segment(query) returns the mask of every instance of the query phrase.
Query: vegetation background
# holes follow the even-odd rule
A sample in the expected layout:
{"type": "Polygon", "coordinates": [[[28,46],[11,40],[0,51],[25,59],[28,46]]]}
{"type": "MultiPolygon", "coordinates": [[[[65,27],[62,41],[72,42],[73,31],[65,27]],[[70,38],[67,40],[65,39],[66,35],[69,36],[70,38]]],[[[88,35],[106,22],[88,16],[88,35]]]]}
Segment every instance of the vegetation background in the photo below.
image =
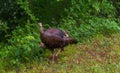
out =
{"type": "MultiPolygon", "coordinates": [[[[11,71],[11,73],[15,73],[13,72],[16,71],[23,73],[29,68],[33,67],[33,68],[30,72],[36,73],[36,71],[46,73],[52,73],[57,71],[51,70],[53,69],[48,67],[52,64],[47,65],[49,62],[47,56],[48,58],[49,51],[44,51],[44,49],[40,47],[39,46],[40,41],[41,43],[39,31],[38,22],[42,22],[45,29],[46,28],[53,27],[62,29],[68,31],[71,37],[73,37],[77,39],[79,43],[75,46],[69,45],[69,46],[65,48],[68,49],[66,54],[64,51],[63,55],[72,54],[70,58],[70,56],[66,58],[66,57],[61,56],[60,61],[60,63],[65,63],[64,65],[56,64],[51,67],[55,67],[55,69],[59,68],[61,72],[66,73],[67,71],[63,68],[70,63],[66,63],[72,60],[73,58],[73,52],[78,53],[77,55],[81,55],[82,60],[86,60],[85,63],[81,63],[77,66],[73,63],[75,62],[69,62],[71,63],[75,65],[76,66],[71,66],[73,71],[68,70],[69,73],[80,70],[80,72],[102,72],[104,73],[109,72],[113,73],[115,68],[116,69],[120,69],[120,54],[113,52],[117,58],[118,59],[114,58],[113,58],[113,54],[106,54],[111,58],[105,57],[105,59],[111,60],[110,64],[109,66],[108,62],[106,62],[101,65],[105,64],[107,66],[102,66],[98,64],[98,62],[93,63],[89,62],[93,60],[89,59],[88,60],[89,53],[87,56],[86,51],[75,49],[78,47],[82,49],[86,49],[85,45],[80,45],[85,42],[88,43],[96,37],[102,40],[97,46],[102,45],[104,50],[102,51],[110,50],[110,46],[114,46],[113,48],[118,49],[116,50],[120,52],[120,46],[117,44],[120,44],[119,33],[120,35],[120,0],[0,0],[0,73],[5,73],[11,71]],[[114,38],[117,40],[113,41],[107,39],[108,38],[112,38],[114,34],[119,34],[114,38]],[[117,60],[116,62],[112,61],[113,59],[117,60]],[[107,40],[103,40],[104,37],[108,37],[105,39],[107,40]],[[84,58],[82,53],[85,53],[84,58]],[[80,65],[85,64],[84,65],[84,67],[80,65]],[[39,67],[37,69],[33,69],[37,67],[39,67]],[[117,65],[118,66],[114,67],[113,66],[117,65]],[[48,70],[45,69],[48,68],[48,70]],[[90,66],[93,65],[92,67],[90,66]],[[113,70],[111,71],[108,70],[113,70]]],[[[96,48],[89,48],[93,47],[96,43],[90,45],[89,47],[90,44],[89,44],[87,49],[95,50],[94,49],[96,48]]],[[[97,53],[101,51],[99,48],[97,51],[92,52],[97,53]]],[[[98,59],[98,56],[93,59],[98,59]]],[[[80,57],[76,56],[76,59],[80,57]]],[[[98,55],[99,57],[99,54],[95,54],[98,55]]]]}

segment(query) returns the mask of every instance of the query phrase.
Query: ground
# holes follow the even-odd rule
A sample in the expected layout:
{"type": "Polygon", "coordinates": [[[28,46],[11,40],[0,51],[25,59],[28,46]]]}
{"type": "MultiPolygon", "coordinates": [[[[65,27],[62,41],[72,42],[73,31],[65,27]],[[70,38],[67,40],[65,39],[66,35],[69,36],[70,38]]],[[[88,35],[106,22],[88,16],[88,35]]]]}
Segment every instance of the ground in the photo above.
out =
{"type": "MultiPolygon", "coordinates": [[[[93,41],[89,42],[84,42],[80,44],[66,46],[64,52],[60,53],[60,54],[57,61],[54,63],[51,62],[48,58],[50,54],[50,53],[45,55],[45,58],[40,61],[36,61],[31,64],[26,64],[26,67],[22,67],[24,68],[19,72],[22,73],[119,73],[120,71],[120,36],[119,34],[108,37],[103,37],[99,36],[91,40],[93,41]]],[[[14,73],[14,71],[10,72],[13,73],[14,73]]]]}

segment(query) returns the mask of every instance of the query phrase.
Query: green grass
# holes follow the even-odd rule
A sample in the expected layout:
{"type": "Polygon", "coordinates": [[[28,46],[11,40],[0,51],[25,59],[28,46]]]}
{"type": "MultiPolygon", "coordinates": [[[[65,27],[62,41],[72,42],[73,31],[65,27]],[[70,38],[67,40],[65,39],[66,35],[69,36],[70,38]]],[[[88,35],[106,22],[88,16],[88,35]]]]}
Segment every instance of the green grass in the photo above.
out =
{"type": "MultiPolygon", "coordinates": [[[[65,51],[61,52],[58,59],[53,65],[52,61],[51,61],[47,58],[50,57],[50,52],[49,54],[45,54],[44,58],[40,60],[36,61],[35,61],[32,63],[25,64],[25,66],[21,67],[20,71],[18,72],[23,73],[119,73],[120,71],[120,35],[115,35],[108,38],[109,37],[98,37],[94,38],[91,42],[85,42],[80,44],[74,45],[70,45],[66,47],[65,46],[65,51]]],[[[15,71],[16,70],[12,70],[8,72],[7,73],[14,73],[15,71]]],[[[1,70],[1,72],[5,73],[7,72],[1,70]]]]}

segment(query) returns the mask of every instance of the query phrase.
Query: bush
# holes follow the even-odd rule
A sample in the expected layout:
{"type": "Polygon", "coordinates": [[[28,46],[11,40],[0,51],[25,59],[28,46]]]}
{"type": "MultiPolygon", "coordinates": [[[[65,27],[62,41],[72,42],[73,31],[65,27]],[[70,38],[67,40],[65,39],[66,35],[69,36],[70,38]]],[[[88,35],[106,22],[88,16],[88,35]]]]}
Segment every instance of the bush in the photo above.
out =
{"type": "Polygon", "coordinates": [[[71,5],[68,9],[64,9],[66,10],[66,13],[68,17],[72,17],[76,22],[77,25],[83,24],[87,22],[88,22],[89,19],[96,17],[111,18],[113,18],[115,14],[115,9],[113,5],[107,0],[97,1],[99,0],[85,0],[79,1],[81,0],[77,1],[79,0],[71,0],[71,5]]]}
{"type": "Polygon", "coordinates": [[[118,23],[112,20],[100,18],[97,18],[89,21],[91,27],[95,33],[100,34],[111,36],[109,35],[119,32],[120,28],[118,25],[118,23]]]}
{"type": "Polygon", "coordinates": [[[22,27],[18,26],[16,31],[15,29],[12,33],[12,37],[13,38],[9,39],[8,44],[1,48],[0,54],[1,58],[0,56],[1,59],[4,63],[4,65],[2,65],[9,69],[9,67],[12,67],[10,66],[14,67],[18,66],[24,63],[29,62],[29,63],[36,59],[40,58],[41,56],[40,51],[42,54],[42,48],[39,47],[39,43],[40,41],[39,37],[39,33],[35,32],[39,30],[34,30],[30,27],[33,27],[34,24],[28,24],[30,23],[26,24],[25,28],[20,28],[22,27]]]}
{"type": "MultiPolygon", "coordinates": [[[[7,30],[3,28],[5,31],[6,32],[3,31],[1,32],[3,37],[2,38],[6,43],[9,37],[10,39],[12,35],[11,36],[12,31],[14,31],[15,30],[17,26],[22,26],[23,28],[28,21],[31,22],[35,21],[34,22],[37,20],[36,19],[32,14],[29,8],[29,4],[27,0],[22,1],[24,0],[8,0],[10,1],[5,0],[1,0],[0,3],[0,20],[2,20],[2,21],[7,23],[5,24],[4,26],[8,27],[7,28],[7,30]]],[[[3,25],[1,25],[0,26],[1,28],[3,25]]]]}
{"type": "Polygon", "coordinates": [[[44,24],[48,24],[52,26],[56,26],[54,25],[59,24],[62,18],[62,16],[64,16],[65,15],[66,17],[65,13],[64,8],[68,8],[70,3],[70,1],[68,0],[51,0],[53,1],[49,0],[29,0],[30,6],[30,8],[32,12],[35,16],[36,17],[40,20],[39,21],[43,22],[44,24]]]}
{"type": "Polygon", "coordinates": [[[4,37],[5,38],[7,39],[8,35],[9,36],[7,32],[8,28],[7,23],[0,21],[0,41],[5,41],[4,37]],[[5,34],[6,34],[6,35],[5,36],[5,34]]]}
{"type": "Polygon", "coordinates": [[[115,21],[116,17],[115,19],[115,7],[109,2],[111,1],[105,0],[100,1],[96,0],[86,0],[88,1],[82,0],[81,1],[75,0],[70,0],[71,2],[70,1],[71,5],[70,3],[71,6],[67,9],[65,9],[67,16],[68,17],[64,17],[62,22],[61,22],[59,26],[62,26],[60,27],[64,29],[68,28],[66,29],[71,33],[70,35],[80,41],[85,40],[87,40],[96,35],[100,34],[104,35],[108,35],[118,32],[120,30],[119,23],[115,21]]]}
{"type": "Polygon", "coordinates": [[[89,18],[88,23],[79,25],[77,25],[75,20],[73,18],[70,18],[66,19],[62,22],[60,27],[67,30],[70,34],[70,36],[75,37],[73,38],[77,38],[78,41],[85,41],[97,35],[111,36],[109,35],[116,33],[120,31],[120,27],[119,27],[118,23],[113,20],[111,20],[103,18],[96,18],[90,19],[89,18]]]}
{"type": "Polygon", "coordinates": [[[38,52],[41,52],[42,48],[39,47],[39,41],[40,43],[39,34],[39,30],[37,26],[36,28],[36,18],[32,14],[29,8],[29,4],[28,0],[10,0],[9,1],[5,0],[4,1],[2,0],[0,6],[0,20],[3,20],[1,21],[0,22],[0,42],[0,56],[1,62],[0,60],[1,66],[0,64],[1,69],[3,67],[7,68],[14,67],[21,65],[23,63],[32,61],[38,57],[39,57],[42,55],[38,52]],[[35,22],[34,23],[34,24],[31,23],[35,22]],[[35,31],[34,29],[35,27],[35,31]]]}

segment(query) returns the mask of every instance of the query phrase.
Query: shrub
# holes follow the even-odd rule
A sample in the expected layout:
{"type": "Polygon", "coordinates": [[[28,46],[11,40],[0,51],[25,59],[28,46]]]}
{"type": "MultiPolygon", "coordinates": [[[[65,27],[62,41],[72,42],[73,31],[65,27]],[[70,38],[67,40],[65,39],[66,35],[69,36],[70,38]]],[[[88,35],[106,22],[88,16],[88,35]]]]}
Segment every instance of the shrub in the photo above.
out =
{"type": "Polygon", "coordinates": [[[79,41],[85,41],[97,35],[111,36],[109,35],[116,33],[120,31],[120,27],[119,27],[118,23],[113,20],[102,18],[96,18],[90,19],[89,18],[88,23],[79,25],[77,25],[75,20],[73,18],[69,18],[65,20],[64,19],[63,23],[61,23],[60,27],[66,30],[71,34],[69,35],[75,38],[79,41]]]}
{"type": "Polygon", "coordinates": [[[7,23],[0,21],[0,41],[5,41],[4,37],[5,38],[6,36],[6,40],[9,35],[7,35],[7,32],[8,28],[7,23]]]}
{"type": "Polygon", "coordinates": [[[66,17],[65,13],[64,8],[68,8],[70,3],[70,1],[68,0],[51,0],[53,1],[49,0],[29,0],[30,6],[30,8],[32,12],[39,20],[40,21],[46,24],[48,24],[52,26],[56,26],[54,25],[59,24],[62,18],[62,16],[64,16],[65,15],[66,17]]]}
{"type": "Polygon", "coordinates": [[[119,23],[115,21],[115,7],[109,2],[111,1],[105,0],[100,1],[96,0],[86,0],[88,1],[84,0],[79,1],[77,0],[70,0],[71,2],[69,3],[71,3],[69,8],[64,10],[66,11],[67,14],[67,17],[64,17],[62,22],[60,24],[61,28],[68,30],[71,34],[69,34],[73,37],[78,38],[76,39],[80,41],[84,40],[87,40],[96,35],[100,34],[104,35],[108,35],[118,32],[120,28],[118,25],[119,23]]]}
{"type": "Polygon", "coordinates": [[[9,39],[8,44],[1,48],[0,55],[2,57],[0,57],[3,62],[4,60],[4,66],[7,68],[11,67],[15,68],[16,66],[18,67],[24,63],[28,62],[30,63],[34,60],[40,58],[41,56],[40,51],[42,54],[42,48],[39,47],[39,43],[40,41],[39,37],[39,33],[35,32],[38,30],[33,30],[32,28],[34,24],[28,24],[30,23],[26,24],[25,28],[20,28],[22,27],[18,26],[16,31],[15,29],[12,33],[12,37],[13,38],[9,39]]]}
{"type": "MultiPolygon", "coordinates": [[[[27,0],[22,1],[24,0],[8,0],[10,1],[5,0],[1,0],[0,3],[0,20],[2,20],[2,21],[7,23],[5,24],[4,26],[8,27],[7,28],[7,30],[3,28],[3,29],[7,31],[3,32],[5,31],[0,32],[2,33],[2,36],[8,36],[6,37],[2,37],[3,40],[7,41],[9,37],[10,39],[12,35],[11,36],[12,31],[14,31],[15,30],[17,26],[22,26],[23,28],[28,21],[31,22],[35,21],[34,22],[37,20],[36,19],[32,14],[29,8],[29,4],[27,0]]],[[[1,25],[0,26],[1,28],[3,25],[1,25]]]]}
{"type": "Polygon", "coordinates": [[[105,35],[109,35],[110,36],[112,34],[119,32],[120,28],[118,25],[118,23],[112,20],[101,18],[96,18],[89,21],[91,27],[95,33],[97,33],[105,35]]]}

